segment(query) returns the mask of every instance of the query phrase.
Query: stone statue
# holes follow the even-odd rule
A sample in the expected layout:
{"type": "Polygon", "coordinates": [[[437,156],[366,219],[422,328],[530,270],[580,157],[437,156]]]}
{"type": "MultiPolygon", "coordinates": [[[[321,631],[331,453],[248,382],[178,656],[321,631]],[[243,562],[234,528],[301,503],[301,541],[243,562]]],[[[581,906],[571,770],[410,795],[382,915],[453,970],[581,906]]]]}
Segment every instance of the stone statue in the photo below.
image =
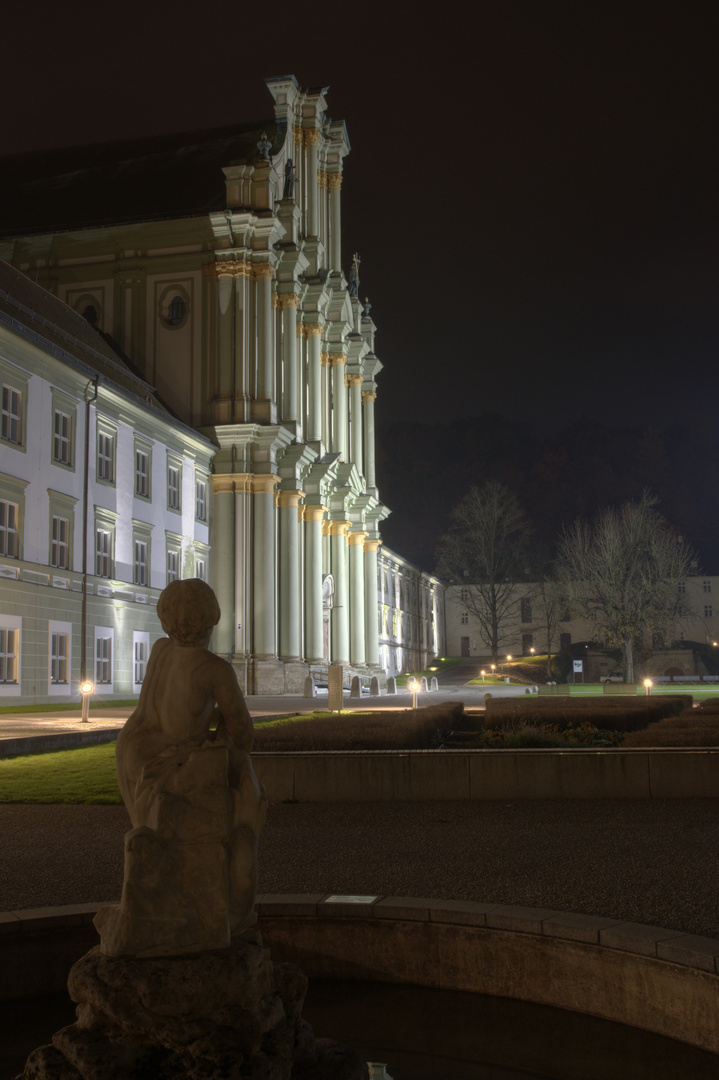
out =
{"type": "Polygon", "coordinates": [[[198,578],[172,582],[159,597],[157,612],[167,637],[156,642],[151,653],[139,702],[117,739],[117,767],[119,787],[134,829],[125,838],[125,875],[121,905],[100,909],[94,922],[101,935],[103,954],[119,956],[173,955],[223,947],[254,922],[257,839],[265,817],[266,798],[251,765],[252,722],[231,666],[206,648],[220,612],[213,590],[198,578]]]}
{"type": "Polygon", "coordinates": [[[370,317],[371,308],[372,306],[368,298],[366,296],[365,300],[362,315],[363,313],[363,317],[368,318],[370,317]]]}
{"type": "Polygon", "coordinates": [[[285,167],[283,197],[285,199],[292,199],[294,196],[295,170],[294,164],[292,159],[288,159],[285,167]]]}
{"type": "Polygon", "coordinates": [[[265,131],[263,131],[260,139],[256,145],[260,156],[260,162],[269,162],[272,144],[268,139],[265,131]]]}
{"type": "Polygon", "coordinates": [[[351,268],[350,269],[348,284],[348,290],[349,296],[358,298],[359,290],[359,270],[360,260],[358,255],[354,254],[351,268]]]}

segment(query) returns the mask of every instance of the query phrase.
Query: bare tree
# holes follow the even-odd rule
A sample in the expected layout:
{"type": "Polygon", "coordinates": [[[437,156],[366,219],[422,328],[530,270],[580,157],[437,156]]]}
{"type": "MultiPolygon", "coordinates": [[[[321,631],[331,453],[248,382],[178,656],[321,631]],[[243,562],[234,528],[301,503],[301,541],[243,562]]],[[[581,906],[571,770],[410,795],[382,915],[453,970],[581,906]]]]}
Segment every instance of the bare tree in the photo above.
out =
{"type": "Polygon", "coordinates": [[[595,621],[597,639],[623,648],[626,682],[634,682],[635,651],[647,635],[661,634],[692,613],[685,594],[679,591],[679,582],[695,571],[696,555],[669,527],[657,509],[658,500],[646,491],[640,501],[627,503],[617,510],[607,509],[600,514],[592,525],[579,520],[561,537],[558,560],[558,575],[567,598],[586,616],[595,621]]]}
{"type": "Polygon", "coordinates": [[[537,623],[544,633],[546,640],[547,663],[546,676],[548,682],[552,680],[552,658],[554,650],[554,646],[560,623],[565,615],[567,608],[567,599],[566,594],[559,582],[550,577],[545,576],[536,583],[533,594],[534,606],[537,616],[537,623]]]}
{"type": "Polygon", "coordinates": [[[521,592],[516,586],[526,575],[527,552],[531,530],[515,496],[501,482],[489,481],[480,488],[473,487],[452,512],[449,532],[441,538],[438,550],[438,574],[451,582],[463,586],[456,600],[477,619],[482,636],[490,647],[493,660],[498,663],[500,648],[503,642],[516,633],[517,615],[521,592]]]}

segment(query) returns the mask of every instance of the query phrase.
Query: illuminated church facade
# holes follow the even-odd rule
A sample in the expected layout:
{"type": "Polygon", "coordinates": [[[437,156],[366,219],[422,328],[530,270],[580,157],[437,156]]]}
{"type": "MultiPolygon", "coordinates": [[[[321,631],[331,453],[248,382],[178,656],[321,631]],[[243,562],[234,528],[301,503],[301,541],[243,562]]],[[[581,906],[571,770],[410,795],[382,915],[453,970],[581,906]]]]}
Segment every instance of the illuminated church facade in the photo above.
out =
{"type": "Polygon", "coordinates": [[[307,674],[337,662],[356,672],[379,675],[420,668],[443,651],[443,593],[439,581],[381,548],[380,523],[387,514],[376,485],[374,410],[381,364],[375,353],[375,323],[359,296],[359,260],[343,255],[341,225],[343,166],[350,147],[344,124],[327,118],[326,89],[303,89],[292,76],[268,80],[275,115],[263,123],[5,158],[0,183],[0,256],[88,321],[148,386],[167,411],[214,448],[208,479],[208,575],[223,609],[212,647],[232,661],[244,690],[257,694],[301,691],[307,674]]]}

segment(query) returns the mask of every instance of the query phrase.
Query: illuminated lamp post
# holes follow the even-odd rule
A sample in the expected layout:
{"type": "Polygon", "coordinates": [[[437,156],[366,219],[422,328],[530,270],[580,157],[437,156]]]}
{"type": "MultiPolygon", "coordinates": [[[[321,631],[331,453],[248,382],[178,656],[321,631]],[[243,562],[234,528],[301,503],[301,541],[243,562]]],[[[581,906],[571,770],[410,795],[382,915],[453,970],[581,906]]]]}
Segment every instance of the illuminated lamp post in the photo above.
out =
{"type": "Polygon", "coordinates": [[[414,676],[409,684],[409,689],[411,690],[413,697],[413,710],[416,710],[417,706],[417,692],[419,689],[419,684],[414,676]]]}
{"type": "Polygon", "coordinates": [[[90,696],[94,690],[93,684],[89,681],[86,681],[82,683],[80,688],[83,696],[82,699],[82,710],[81,723],[89,723],[89,710],[90,696]]]}
{"type": "Polygon", "coordinates": [[[650,696],[653,683],[651,679],[648,678],[644,680],[644,684],[646,692],[646,696],[650,696]]]}
{"type": "Polygon", "coordinates": [[[481,670],[482,681],[484,685],[485,679],[485,669],[481,670]]]}

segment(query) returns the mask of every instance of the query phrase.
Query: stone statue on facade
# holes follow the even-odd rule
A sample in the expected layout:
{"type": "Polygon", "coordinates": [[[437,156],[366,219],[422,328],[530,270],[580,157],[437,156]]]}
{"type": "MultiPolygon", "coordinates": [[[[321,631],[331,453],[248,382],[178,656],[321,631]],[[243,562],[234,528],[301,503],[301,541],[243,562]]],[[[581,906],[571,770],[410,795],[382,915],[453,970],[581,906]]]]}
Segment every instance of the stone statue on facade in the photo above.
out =
{"type": "Polygon", "coordinates": [[[286,161],[284,176],[284,180],[283,199],[292,199],[294,196],[295,170],[293,161],[291,158],[286,161]]]}
{"type": "Polygon", "coordinates": [[[368,298],[366,296],[365,300],[362,314],[364,318],[369,318],[372,306],[368,298]]]}
{"type": "Polygon", "coordinates": [[[269,162],[270,158],[270,153],[272,145],[265,132],[263,131],[260,139],[256,145],[260,156],[260,162],[269,162]]]}
{"type": "Polygon", "coordinates": [[[317,1040],[301,1014],[308,979],[298,967],[273,962],[255,929],[256,842],[265,817],[266,797],[251,764],[252,722],[231,665],[207,649],[220,612],[214,592],[199,578],[172,582],[159,597],[157,613],[168,637],[154,643],[139,702],[117,740],[118,783],[133,826],[125,839],[125,871],[121,904],[101,908],[94,921],[102,940],[70,970],[68,989],[77,1006],[77,1022],[55,1033],[51,1044],[37,1048],[28,1058],[22,1080],[136,1080],[153,1077],[181,1080],[367,1080],[367,1065],[352,1051],[331,1040],[317,1040]]]}
{"type": "Polygon", "coordinates": [[[349,296],[358,298],[359,292],[359,268],[361,260],[355,252],[349,274],[348,287],[349,296]]]}

